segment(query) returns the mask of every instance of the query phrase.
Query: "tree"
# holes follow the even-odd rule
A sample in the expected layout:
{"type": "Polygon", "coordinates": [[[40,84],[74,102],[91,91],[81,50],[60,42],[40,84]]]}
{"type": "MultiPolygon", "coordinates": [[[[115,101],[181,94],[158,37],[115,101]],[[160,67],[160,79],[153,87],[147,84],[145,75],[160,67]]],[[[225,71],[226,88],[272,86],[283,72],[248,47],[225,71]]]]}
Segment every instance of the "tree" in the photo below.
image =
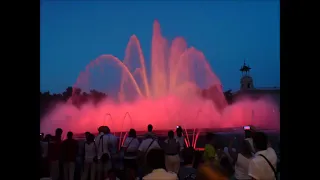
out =
{"type": "Polygon", "coordinates": [[[233,96],[232,91],[230,88],[229,90],[224,92],[224,94],[225,98],[229,105],[230,104],[231,104],[233,100],[233,96]]]}
{"type": "Polygon", "coordinates": [[[66,101],[71,97],[73,92],[73,88],[69,86],[62,94],[64,101],[66,101]]]}

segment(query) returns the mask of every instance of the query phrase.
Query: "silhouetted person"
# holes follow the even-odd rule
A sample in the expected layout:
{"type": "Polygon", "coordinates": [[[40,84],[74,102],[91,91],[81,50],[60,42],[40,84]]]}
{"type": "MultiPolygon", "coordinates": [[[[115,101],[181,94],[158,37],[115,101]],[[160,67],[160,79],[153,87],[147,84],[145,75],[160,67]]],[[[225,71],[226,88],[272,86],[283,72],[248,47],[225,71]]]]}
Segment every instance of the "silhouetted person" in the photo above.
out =
{"type": "Polygon", "coordinates": [[[40,133],[40,141],[43,141],[44,137],[44,133],[40,133]]]}
{"type": "Polygon", "coordinates": [[[97,151],[96,146],[94,140],[94,136],[93,134],[89,134],[84,145],[84,154],[83,152],[84,160],[84,168],[81,180],[87,180],[90,172],[90,180],[95,180],[96,170],[96,163],[94,162],[94,158],[96,155],[97,151]]]}
{"type": "Polygon", "coordinates": [[[124,154],[124,166],[126,173],[126,179],[130,180],[131,179],[135,179],[137,170],[137,163],[138,149],[140,144],[138,138],[137,140],[136,132],[134,129],[130,129],[128,137],[125,140],[122,146],[124,154]]]}
{"type": "Polygon", "coordinates": [[[180,145],[177,139],[174,138],[174,133],[172,130],[168,132],[168,139],[166,139],[164,143],[165,159],[165,164],[167,171],[178,173],[180,166],[180,159],[179,155],[180,149],[180,145]]]}
{"type": "Polygon", "coordinates": [[[88,137],[91,133],[87,131],[88,132],[83,133],[85,134],[86,141],[88,138],[88,137]]]}
{"type": "Polygon", "coordinates": [[[178,175],[180,180],[191,180],[196,178],[196,174],[197,170],[193,167],[193,165],[195,158],[195,152],[193,148],[191,147],[184,149],[183,153],[182,151],[182,156],[184,160],[184,165],[180,167],[180,169],[178,175]]]}
{"type": "Polygon", "coordinates": [[[48,153],[49,143],[51,140],[51,135],[49,134],[47,134],[40,143],[41,153],[41,158],[42,162],[41,163],[42,173],[41,177],[49,177],[50,175],[49,168],[48,153]]]}
{"type": "Polygon", "coordinates": [[[157,139],[152,136],[151,134],[147,134],[145,138],[141,143],[138,149],[138,156],[140,164],[142,168],[142,174],[144,175],[150,172],[152,170],[148,166],[146,162],[146,158],[149,151],[156,148],[160,148],[160,146],[157,139]]]}
{"type": "Polygon", "coordinates": [[[157,180],[161,179],[170,180],[177,180],[178,178],[176,174],[171,172],[167,172],[165,169],[165,154],[163,150],[161,149],[151,149],[147,155],[147,162],[148,166],[152,168],[153,171],[147,175],[143,177],[143,180],[157,180]]]}
{"type": "Polygon", "coordinates": [[[245,130],[245,140],[249,142],[250,146],[250,149],[253,154],[255,151],[255,147],[254,149],[252,135],[253,133],[251,129],[249,130],[245,130]]]}
{"type": "Polygon", "coordinates": [[[253,155],[252,154],[250,145],[248,141],[244,140],[243,139],[242,145],[240,151],[233,151],[232,148],[233,143],[234,139],[230,142],[228,150],[233,162],[235,171],[234,176],[237,180],[248,180],[252,178],[248,175],[248,171],[249,163],[253,155]]]}
{"type": "Polygon", "coordinates": [[[62,142],[61,147],[62,156],[64,172],[64,180],[74,180],[74,178],[75,164],[78,151],[78,140],[77,142],[74,138],[73,140],[73,134],[72,132],[68,132],[67,135],[67,139],[62,142]]]}
{"type": "Polygon", "coordinates": [[[50,141],[48,149],[48,157],[50,165],[50,175],[52,179],[53,180],[57,180],[59,179],[60,171],[59,165],[61,156],[60,150],[61,152],[62,134],[63,132],[61,128],[57,128],[55,132],[55,136],[53,138],[52,136],[52,141],[50,141]]]}
{"type": "Polygon", "coordinates": [[[112,164],[111,163],[110,157],[111,159],[110,152],[110,146],[114,146],[113,141],[108,135],[110,132],[110,130],[108,126],[100,126],[98,129],[99,133],[95,138],[95,142],[97,149],[97,180],[101,180],[105,178],[107,176],[108,172],[111,168],[112,164]]]}
{"type": "Polygon", "coordinates": [[[110,129],[108,129],[108,132],[104,135],[108,137],[107,138],[109,142],[108,147],[110,154],[110,159],[112,168],[116,168],[117,163],[117,159],[115,158],[117,158],[118,146],[117,147],[118,143],[118,138],[113,134],[112,134],[110,129]]]}
{"type": "Polygon", "coordinates": [[[175,137],[178,141],[180,145],[180,148],[182,151],[185,147],[185,143],[183,133],[182,127],[180,126],[178,126],[176,130],[176,137],[175,137]]]}
{"type": "Polygon", "coordinates": [[[253,139],[253,143],[256,151],[254,158],[251,160],[249,164],[248,175],[252,177],[252,179],[259,180],[272,180],[276,179],[276,172],[277,156],[273,148],[269,147],[268,146],[268,137],[262,132],[255,132],[252,139],[253,139]]]}
{"type": "Polygon", "coordinates": [[[178,126],[176,130],[176,137],[175,137],[178,142],[179,142],[180,146],[180,162],[182,166],[184,161],[184,159],[183,161],[182,152],[185,147],[186,147],[185,142],[185,137],[183,135],[183,130],[181,126],[178,126]]]}
{"type": "Polygon", "coordinates": [[[148,132],[152,132],[153,128],[153,127],[150,123],[147,128],[148,128],[148,132]]]}
{"type": "Polygon", "coordinates": [[[148,132],[145,134],[145,138],[147,138],[147,136],[152,136],[152,138],[157,138],[157,137],[153,132],[153,127],[150,123],[147,127],[148,132]]]}

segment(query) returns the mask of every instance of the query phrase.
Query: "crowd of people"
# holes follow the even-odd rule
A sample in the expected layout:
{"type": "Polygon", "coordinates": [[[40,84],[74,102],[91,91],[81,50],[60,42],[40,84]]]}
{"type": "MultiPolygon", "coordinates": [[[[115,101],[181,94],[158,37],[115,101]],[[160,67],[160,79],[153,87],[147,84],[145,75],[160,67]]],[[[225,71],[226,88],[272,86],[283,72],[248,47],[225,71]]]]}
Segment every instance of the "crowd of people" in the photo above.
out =
{"type": "Polygon", "coordinates": [[[176,132],[169,130],[167,139],[162,143],[154,132],[152,125],[148,125],[148,131],[140,142],[134,129],[130,129],[128,136],[124,141],[119,150],[118,147],[118,138],[112,134],[108,126],[103,126],[99,127],[97,136],[89,132],[85,132],[85,141],[83,145],[73,138],[73,133],[68,131],[66,140],[62,140],[63,129],[57,128],[54,136],[40,134],[40,152],[41,169],[40,179],[61,180],[74,180],[78,179],[85,180],[119,180],[117,179],[132,180],[140,179],[147,180],[221,180],[233,179],[238,180],[270,180],[279,179],[279,164],[277,155],[269,143],[267,135],[262,132],[250,130],[245,130],[245,138],[239,141],[242,141],[240,148],[234,148],[233,143],[237,138],[230,139],[229,147],[222,147],[217,144],[215,134],[211,133],[206,133],[206,144],[203,152],[197,151],[191,147],[186,147],[183,131],[181,127],[177,127],[176,132]]]}

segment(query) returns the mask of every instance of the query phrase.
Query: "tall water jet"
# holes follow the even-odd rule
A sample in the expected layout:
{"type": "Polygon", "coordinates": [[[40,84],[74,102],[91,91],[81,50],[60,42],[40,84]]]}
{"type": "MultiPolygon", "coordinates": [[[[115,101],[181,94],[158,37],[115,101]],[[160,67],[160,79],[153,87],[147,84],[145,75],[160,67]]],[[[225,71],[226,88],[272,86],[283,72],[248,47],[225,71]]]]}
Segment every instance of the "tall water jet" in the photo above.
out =
{"type": "MultiPolygon", "coordinates": [[[[79,89],[86,92],[95,89],[108,94],[108,98],[97,105],[91,102],[86,103],[80,107],[75,107],[70,103],[57,104],[55,108],[42,119],[41,124],[42,131],[52,133],[58,127],[80,133],[87,131],[96,131],[97,127],[104,124],[110,126],[113,132],[127,131],[131,128],[138,130],[145,130],[148,124],[153,124],[154,128],[160,130],[166,130],[171,129],[177,125],[181,125],[188,129],[195,129],[214,128],[237,127],[249,124],[267,128],[279,128],[279,111],[273,111],[277,108],[274,103],[266,99],[240,101],[228,107],[223,93],[220,80],[214,73],[202,52],[193,47],[188,47],[186,42],[181,36],[169,41],[162,36],[159,22],[155,21],[153,26],[150,73],[146,73],[148,69],[145,64],[145,58],[142,51],[139,40],[135,35],[131,36],[128,43],[123,61],[113,55],[102,55],[88,64],[84,71],[80,73],[74,87],[74,92],[69,102],[77,101],[80,92],[79,89]],[[204,89],[208,89],[207,99],[202,97],[200,92],[204,89]],[[247,112],[254,110],[256,117],[253,121],[247,112]],[[106,113],[109,114],[111,120],[106,121],[106,113]],[[128,113],[130,121],[124,120],[128,113]],[[66,115],[72,117],[65,120],[66,115]]],[[[194,132],[192,146],[196,144],[198,133],[194,132]]]]}

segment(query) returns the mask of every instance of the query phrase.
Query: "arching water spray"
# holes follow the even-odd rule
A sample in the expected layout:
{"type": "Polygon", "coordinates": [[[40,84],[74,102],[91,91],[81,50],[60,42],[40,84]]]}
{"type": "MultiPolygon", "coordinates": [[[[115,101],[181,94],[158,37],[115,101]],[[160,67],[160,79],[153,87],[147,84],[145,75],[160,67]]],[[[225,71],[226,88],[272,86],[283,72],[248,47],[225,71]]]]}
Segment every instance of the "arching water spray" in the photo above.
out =
{"type": "Polygon", "coordinates": [[[105,92],[109,97],[98,104],[91,102],[76,107],[70,103],[59,103],[41,120],[41,131],[45,133],[52,133],[56,128],[69,129],[76,133],[82,133],[86,131],[94,132],[101,124],[101,118],[106,119],[106,109],[112,122],[111,126],[112,132],[123,132],[123,122],[121,118],[129,109],[131,115],[127,115],[137,131],[143,131],[147,125],[151,124],[159,130],[170,130],[180,122],[184,127],[186,135],[187,146],[195,146],[197,139],[195,129],[212,128],[223,128],[238,127],[250,124],[260,128],[269,129],[279,129],[279,113],[277,105],[268,98],[262,98],[255,100],[245,99],[231,105],[227,105],[220,80],[213,71],[203,53],[193,47],[188,47],[183,37],[177,37],[170,42],[162,36],[159,21],[154,21],[153,28],[151,54],[149,73],[147,73],[147,69],[139,40],[135,35],[131,36],[125,53],[125,57],[123,61],[112,55],[102,55],[89,63],[79,75],[73,89],[72,97],[68,101],[78,100],[79,88],[84,92],[94,89],[105,92]],[[196,119],[189,119],[197,113],[199,106],[202,110],[202,115],[196,119]],[[188,128],[193,130],[193,141],[192,145],[187,133],[188,128]],[[252,108],[255,114],[250,117],[245,112],[252,108]],[[205,99],[202,95],[205,88],[208,95],[205,99]],[[168,116],[175,113],[178,112],[178,122],[175,116],[168,116]],[[72,115],[72,119],[65,119],[65,115],[72,115]],[[112,113],[113,121],[110,113],[112,113]]]}

